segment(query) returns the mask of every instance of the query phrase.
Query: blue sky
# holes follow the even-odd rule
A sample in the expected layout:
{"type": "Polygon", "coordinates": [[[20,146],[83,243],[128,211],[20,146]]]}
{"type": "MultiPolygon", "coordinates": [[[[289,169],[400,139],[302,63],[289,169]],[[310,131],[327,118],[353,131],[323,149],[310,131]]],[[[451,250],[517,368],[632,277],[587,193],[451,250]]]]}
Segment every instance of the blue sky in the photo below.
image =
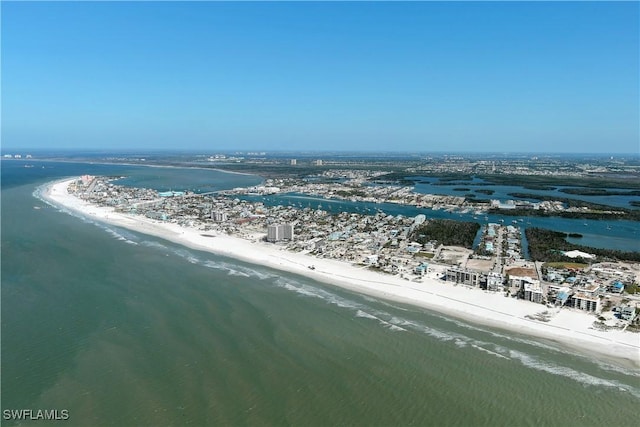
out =
{"type": "Polygon", "coordinates": [[[74,148],[238,150],[325,150],[567,152],[635,153],[639,152],[639,3],[575,2],[380,3],[360,2],[279,3],[57,2],[32,3],[2,2],[2,148],[74,148]]]}

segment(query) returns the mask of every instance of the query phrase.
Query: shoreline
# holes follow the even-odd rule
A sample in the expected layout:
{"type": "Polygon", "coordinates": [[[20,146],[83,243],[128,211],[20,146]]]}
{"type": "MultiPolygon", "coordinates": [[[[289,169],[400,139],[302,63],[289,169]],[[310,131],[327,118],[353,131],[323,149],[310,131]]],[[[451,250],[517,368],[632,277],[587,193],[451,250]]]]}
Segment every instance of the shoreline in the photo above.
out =
{"type": "Polygon", "coordinates": [[[548,340],[573,349],[584,355],[592,355],[634,369],[640,368],[640,334],[615,330],[605,332],[589,328],[595,319],[592,315],[569,309],[548,309],[558,313],[547,323],[525,318],[547,309],[544,305],[504,297],[501,293],[490,292],[437,280],[433,274],[424,277],[422,282],[414,282],[370,270],[341,261],[318,258],[301,253],[288,252],[276,245],[259,241],[250,241],[242,238],[154,220],[145,217],[114,212],[114,208],[92,205],[68,193],[67,187],[75,178],[67,178],[44,184],[41,196],[47,201],[93,219],[164,239],[180,245],[300,275],[361,294],[423,308],[470,322],[548,340]]]}
{"type": "Polygon", "coordinates": [[[129,166],[135,166],[155,168],[188,168],[202,170],[215,171],[232,174],[258,177],[264,181],[266,179],[259,175],[252,173],[235,171],[217,168],[210,168],[202,166],[177,165],[168,165],[135,163],[117,162],[93,161],[85,159],[81,160],[53,159],[44,158],[30,159],[20,158],[22,159],[7,159],[5,160],[20,161],[48,162],[67,163],[90,164],[106,165],[129,166]]]}

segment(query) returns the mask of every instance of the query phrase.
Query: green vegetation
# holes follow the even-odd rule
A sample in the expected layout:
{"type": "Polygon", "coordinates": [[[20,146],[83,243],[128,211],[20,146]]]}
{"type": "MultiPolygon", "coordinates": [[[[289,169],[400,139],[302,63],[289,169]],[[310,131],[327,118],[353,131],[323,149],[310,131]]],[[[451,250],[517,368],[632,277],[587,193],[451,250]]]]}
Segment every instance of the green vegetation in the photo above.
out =
{"type": "Polygon", "coordinates": [[[542,201],[559,201],[569,207],[574,207],[587,208],[589,211],[579,212],[550,212],[541,210],[523,209],[514,209],[510,210],[492,209],[492,213],[497,213],[512,216],[521,216],[525,215],[532,216],[556,216],[570,218],[597,219],[617,219],[640,220],[640,211],[636,210],[594,203],[575,199],[529,193],[514,192],[507,195],[515,198],[541,200],[542,201]]]}
{"type": "Polygon", "coordinates": [[[431,259],[435,256],[435,254],[430,252],[424,252],[420,251],[415,254],[415,257],[420,257],[424,258],[431,259]]]}
{"type": "Polygon", "coordinates": [[[469,181],[473,179],[473,175],[469,174],[461,173],[460,174],[452,173],[432,174],[434,173],[428,175],[434,177],[438,177],[440,182],[463,181],[469,181]]]}
{"type": "Polygon", "coordinates": [[[569,186],[593,188],[613,188],[640,189],[640,180],[638,176],[634,175],[626,177],[612,176],[573,176],[527,175],[495,174],[484,174],[477,177],[489,182],[503,185],[522,186],[522,187],[535,185],[540,186],[569,186]]]}
{"type": "Polygon", "coordinates": [[[455,187],[457,188],[453,188],[453,191],[467,192],[470,191],[470,188],[462,187],[455,187]]]}
{"type": "Polygon", "coordinates": [[[487,189],[477,189],[479,190],[474,190],[474,192],[479,193],[485,194],[487,195],[491,195],[495,193],[495,190],[487,189]]]}
{"type": "Polygon", "coordinates": [[[442,219],[435,219],[427,222],[416,228],[410,237],[410,239],[423,244],[431,240],[435,240],[444,245],[461,246],[468,248],[472,248],[473,242],[477,233],[480,228],[480,224],[475,222],[466,222],[442,219]]]}
{"type": "MultiPolygon", "coordinates": [[[[601,260],[617,260],[640,261],[640,252],[629,252],[607,249],[589,247],[575,244],[566,241],[568,235],[565,233],[539,228],[527,228],[525,231],[529,246],[529,252],[531,259],[535,261],[558,262],[575,262],[575,260],[564,255],[563,251],[579,250],[588,253],[595,254],[601,260]]],[[[589,261],[578,258],[577,262],[582,263],[589,261]]]]}
{"type": "Polygon", "coordinates": [[[435,182],[431,183],[431,185],[438,186],[449,186],[453,185],[466,186],[492,186],[497,185],[493,183],[479,182],[471,182],[463,181],[459,182],[443,181],[437,181],[439,182],[435,182]]]}
{"type": "Polygon", "coordinates": [[[636,207],[640,207],[640,201],[629,201],[629,204],[632,206],[636,207]]]}
{"type": "Polygon", "coordinates": [[[547,268],[549,267],[559,269],[581,269],[585,268],[589,265],[584,263],[568,262],[548,262],[544,264],[543,263],[543,268],[547,268]]]}
{"type": "Polygon", "coordinates": [[[640,220],[640,210],[636,213],[625,212],[623,208],[618,208],[617,212],[608,212],[596,211],[578,212],[556,211],[551,211],[528,209],[505,209],[493,208],[488,211],[491,214],[497,214],[507,216],[516,216],[521,217],[526,216],[549,217],[558,217],[578,219],[590,219],[599,220],[603,219],[614,220],[620,219],[635,220],[640,220]]]}
{"type": "Polygon", "coordinates": [[[343,197],[353,197],[358,196],[363,197],[367,196],[367,192],[360,190],[339,190],[334,193],[337,195],[343,197]]]}
{"type": "Polygon", "coordinates": [[[637,283],[633,283],[631,284],[627,284],[624,286],[625,292],[629,294],[633,294],[640,293],[640,287],[637,283]]]}
{"type": "Polygon", "coordinates": [[[475,251],[475,254],[481,256],[493,256],[494,254],[493,252],[487,251],[486,246],[484,242],[481,242],[478,246],[475,251]]]}
{"type": "MultiPolygon", "coordinates": [[[[382,175],[371,180],[375,182],[380,181],[395,182],[400,184],[409,185],[415,184],[417,178],[432,177],[440,178],[439,182],[432,183],[432,185],[454,185],[453,181],[467,181],[473,178],[470,174],[440,173],[430,173],[426,172],[414,173],[410,173],[402,171],[395,171],[382,175]]],[[[469,185],[471,184],[464,183],[464,185],[469,185]]]]}
{"type": "Polygon", "coordinates": [[[523,188],[531,190],[551,191],[555,190],[557,188],[555,187],[539,184],[525,184],[527,185],[522,185],[523,188]]]}
{"type": "Polygon", "coordinates": [[[620,191],[610,190],[599,188],[563,188],[558,191],[568,194],[580,195],[595,196],[608,196],[621,195],[636,196],[640,196],[640,190],[620,191]]]}

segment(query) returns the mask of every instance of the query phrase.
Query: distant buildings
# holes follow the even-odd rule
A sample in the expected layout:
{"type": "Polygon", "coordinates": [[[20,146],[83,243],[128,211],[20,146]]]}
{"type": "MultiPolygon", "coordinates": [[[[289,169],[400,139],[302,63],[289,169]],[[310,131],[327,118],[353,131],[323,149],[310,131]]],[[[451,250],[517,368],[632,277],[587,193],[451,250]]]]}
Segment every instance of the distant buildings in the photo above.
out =
{"type": "Polygon", "coordinates": [[[224,222],[228,220],[228,215],[226,212],[220,211],[213,211],[211,214],[211,219],[212,219],[217,222],[224,222]]]}
{"type": "Polygon", "coordinates": [[[158,196],[161,197],[172,197],[183,196],[185,193],[182,191],[167,191],[163,192],[158,192],[158,196]]]}
{"type": "Polygon", "coordinates": [[[320,160],[317,160],[314,162],[316,166],[321,166],[323,165],[323,161],[319,159],[320,160]]]}
{"type": "Polygon", "coordinates": [[[425,222],[426,220],[426,215],[422,214],[418,214],[414,219],[414,223],[415,225],[419,225],[425,222]]]}
{"type": "Polygon", "coordinates": [[[81,178],[82,184],[86,186],[90,184],[94,179],[95,177],[91,175],[82,175],[81,178]]]}
{"type": "MultiPolygon", "coordinates": [[[[23,155],[19,154],[14,154],[16,155],[9,154],[5,154],[4,153],[3,158],[12,159],[10,158],[21,159],[23,155]]],[[[28,154],[24,157],[27,159],[31,159],[32,158],[32,154],[28,154]]]]}
{"type": "Polygon", "coordinates": [[[295,159],[291,159],[290,161],[290,165],[295,166],[297,164],[297,160],[295,159]]]}

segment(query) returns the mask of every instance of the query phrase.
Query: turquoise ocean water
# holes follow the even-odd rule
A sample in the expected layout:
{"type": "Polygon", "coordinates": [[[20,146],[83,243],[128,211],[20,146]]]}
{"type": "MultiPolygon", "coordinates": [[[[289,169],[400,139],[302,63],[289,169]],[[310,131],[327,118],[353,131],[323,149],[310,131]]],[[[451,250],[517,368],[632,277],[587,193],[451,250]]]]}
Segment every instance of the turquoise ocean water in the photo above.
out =
{"type": "Polygon", "coordinates": [[[24,168],[20,162],[2,162],[2,409],[68,409],[70,418],[62,425],[320,425],[455,425],[460,426],[635,425],[640,399],[640,373],[563,348],[557,344],[471,324],[420,309],[361,296],[305,278],[185,248],[166,241],[84,219],[48,205],[37,197],[39,186],[54,179],[86,173],[130,176],[128,184],[173,188],[221,189],[260,183],[261,178],[199,170],[34,162],[34,168],[24,168]]]}

